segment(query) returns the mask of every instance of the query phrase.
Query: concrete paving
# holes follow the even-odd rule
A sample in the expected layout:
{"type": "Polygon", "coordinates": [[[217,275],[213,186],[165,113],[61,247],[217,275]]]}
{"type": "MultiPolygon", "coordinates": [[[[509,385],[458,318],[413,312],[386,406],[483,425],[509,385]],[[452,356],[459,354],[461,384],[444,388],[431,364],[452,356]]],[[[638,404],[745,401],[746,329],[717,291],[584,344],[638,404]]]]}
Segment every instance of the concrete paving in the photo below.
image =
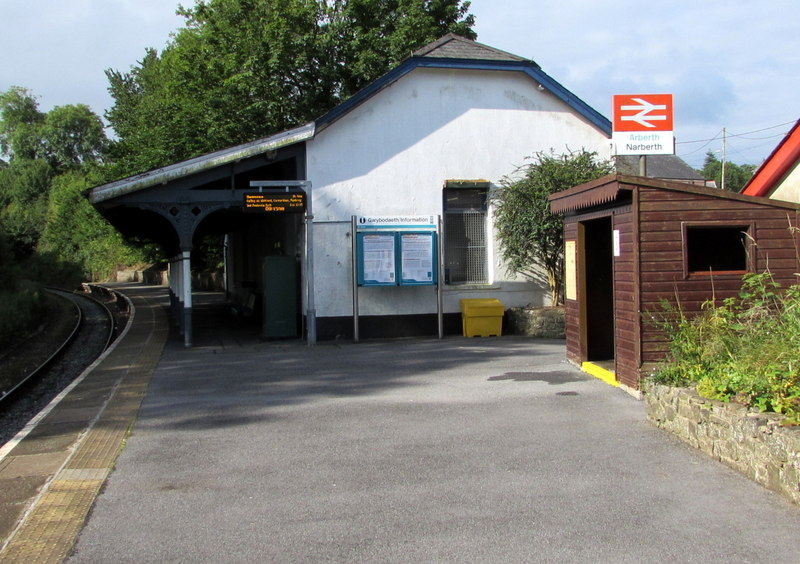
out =
{"type": "Polygon", "coordinates": [[[68,562],[750,562],[797,562],[800,551],[800,509],[646,423],[644,404],[564,363],[564,343],[516,337],[321,344],[261,343],[219,331],[195,332],[196,348],[185,350],[180,339],[170,338],[153,376],[135,426],[68,562]]]}

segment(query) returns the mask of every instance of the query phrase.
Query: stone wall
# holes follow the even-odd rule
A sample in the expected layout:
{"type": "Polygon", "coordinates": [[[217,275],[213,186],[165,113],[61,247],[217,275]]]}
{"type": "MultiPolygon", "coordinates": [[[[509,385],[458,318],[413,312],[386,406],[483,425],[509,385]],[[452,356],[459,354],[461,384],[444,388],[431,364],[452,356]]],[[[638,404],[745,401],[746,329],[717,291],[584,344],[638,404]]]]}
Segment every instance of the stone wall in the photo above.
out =
{"type": "Polygon", "coordinates": [[[506,310],[505,317],[506,334],[535,336],[535,337],[565,339],[565,326],[564,307],[544,307],[542,308],[511,308],[506,310]]]}
{"type": "Polygon", "coordinates": [[[782,418],[779,414],[754,412],[741,405],[700,398],[693,389],[649,385],[645,396],[649,419],[657,426],[672,433],[688,443],[766,487],[782,494],[800,505],[800,428],[780,425],[782,418]]]}
{"type": "Polygon", "coordinates": [[[149,285],[168,285],[168,274],[166,270],[122,270],[116,272],[116,282],[125,282],[123,283],[140,282],[149,285]]]}

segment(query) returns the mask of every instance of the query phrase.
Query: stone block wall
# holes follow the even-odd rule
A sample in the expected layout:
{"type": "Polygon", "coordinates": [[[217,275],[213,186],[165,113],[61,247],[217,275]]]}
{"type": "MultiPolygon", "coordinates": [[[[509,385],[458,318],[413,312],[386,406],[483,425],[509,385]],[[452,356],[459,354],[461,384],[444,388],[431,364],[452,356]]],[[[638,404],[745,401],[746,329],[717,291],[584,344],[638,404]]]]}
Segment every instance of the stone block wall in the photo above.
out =
{"type": "Polygon", "coordinates": [[[518,335],[524,335],[544,338],[565,339],[565,322],[564,307],[545,307],[532,309],[522,308],[511,308],[505,311],[505,325],[507,334],[518,335]]]}
{"type": "Polygon", "coordinates": [[[795,503],[800,504],[800,427],[782,426],[780,414],[754,412],[741,405],[702,398],[692,389],[650,385],[645,394],[648,417],[656,426],[672,433],[691,445],[742,473],[762,485],[787,497],[795,503]]]}
{"type": "Polygon", "coordinates": [[[116,272],[116,282],[125,282],[123,283],[140,282],[149,285],[168,285],[168,274],[166,270],[147,270],[143,271],[135,270],[124,270],[116,272]]]}

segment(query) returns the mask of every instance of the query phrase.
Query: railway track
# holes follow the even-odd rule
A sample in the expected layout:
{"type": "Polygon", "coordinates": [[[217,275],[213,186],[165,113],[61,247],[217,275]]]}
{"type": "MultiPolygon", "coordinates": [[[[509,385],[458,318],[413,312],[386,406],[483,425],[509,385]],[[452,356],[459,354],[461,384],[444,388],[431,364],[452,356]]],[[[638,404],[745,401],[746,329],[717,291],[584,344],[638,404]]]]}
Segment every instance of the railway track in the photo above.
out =
{"type": "MultiPolygon", "coordinates": [[[[27,423],[71,383],[105,351],[123,326],[128,314],[127,302],[111,291],[99,286],[84,285],[84,292],[71,292],[55,289],[46,290],[58,299],[68,301],[68,308],[73,310],[71,322],[62,322],[61,343],[56,343],[47,348],[37,347],[37,342],[22,344],[20,348],[29,351],[25,366],[34,366],[23,370],[10,370],[3,374],[0,383],[0,447],[17,434],[27,423]]],[[[44,333],[31,338],[45,340],[44,333]]]]}

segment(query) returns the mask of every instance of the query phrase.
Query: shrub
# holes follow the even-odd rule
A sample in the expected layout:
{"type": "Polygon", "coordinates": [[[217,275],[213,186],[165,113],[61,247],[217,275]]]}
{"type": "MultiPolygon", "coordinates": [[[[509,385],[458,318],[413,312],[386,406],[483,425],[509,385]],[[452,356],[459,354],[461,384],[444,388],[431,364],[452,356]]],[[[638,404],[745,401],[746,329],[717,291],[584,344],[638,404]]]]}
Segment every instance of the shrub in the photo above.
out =
{"type": "Polygon", "coordinates": [[[44,318],[48,310],[48,301],[44,292],[38,284],[25,281],[19,283],[15,291],[6,290],[0,291],[0,350],[5,350],[14,340],[24,335],[35,328],[44,318]]]}
{"type": "Polygon", "coordinates": [[[800,424],[800,291],[800,286],[795,285],[783,291],[768,273],[745,275],[738,297],[726,299],[719,305],[713,302],[706,302],[701,313],[693,319],[687,319],[680,307],[675,307],[664,302],[655,323],[669,335],[670,353],[654,374],[654,380],[659,383],[677,386],[696,386],[698,394],[707,398],[740,403],[762,411],[772,411],[785,414],[789,423],[800,424]]]}
{"type": "Polygon", "coordinates": [[[45,318],[49,310],[49,302],[41,284],[73,288],[80,282],[80,270],[69,264],[56,261],[42,255],[34,255],[22,263],[17,262],[4,235],[0,231],[0,352],[6,350],[16,338],[23,337],[38,326],[45,318]]]}

